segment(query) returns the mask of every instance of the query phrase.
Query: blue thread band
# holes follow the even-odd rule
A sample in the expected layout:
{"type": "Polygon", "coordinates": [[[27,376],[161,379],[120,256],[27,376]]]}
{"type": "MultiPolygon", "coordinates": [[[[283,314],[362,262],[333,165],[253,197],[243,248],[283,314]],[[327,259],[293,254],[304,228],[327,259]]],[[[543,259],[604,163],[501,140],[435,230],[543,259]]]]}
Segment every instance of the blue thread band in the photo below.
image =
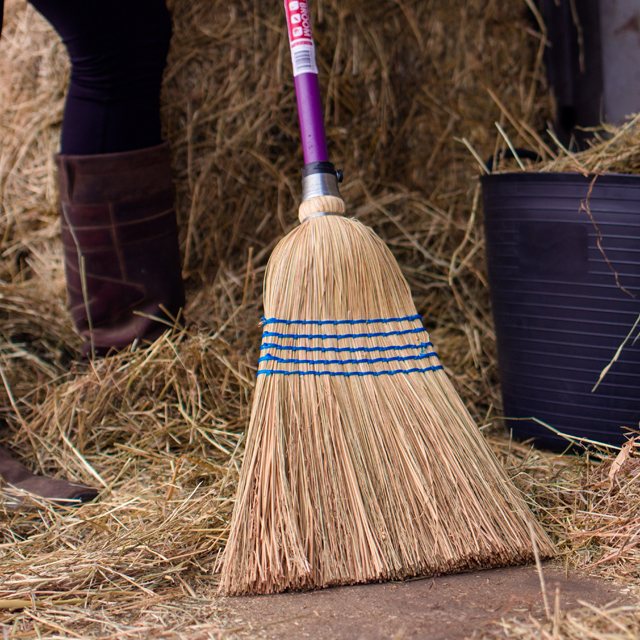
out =
{"type": "Polygon", "coordinates": [[[355,376],[359,377],[368,376],[372,376],[376,377],[384,375],[393,375],[415,373],[423,373],[445,369],[442,365],[435,365],[431,367],[393,370],[371,371],[338,372],[330,371],[297,371],[275,370],[258,370],[256,375],[292,375],[305,376],[309,375],[316,376],[327,376],[350,377],[355,376]]]}
{"type": "Polygon", "coordinates": [[[263,331],[263,337],[274,337],[292,339],[332,339],[339,340],[351,338],[387,337],[391,336],[413,334],[425,332],[424,328],[420,327],[418,328],[400,331],[369,333],[335,335],[337,334],[285,334],[277,332],[263,331]]]}
{"type": "Polygon", "coordinates": [[[263,326],[271,324],[298,325],[308,326],[337,325],[345,324],[348,325],[365,324],[386,323],[412,321],[422,320],[420,314],[410,315],[411,316],[383,318],[365,319],[343,320],[286,320],[273,317],[269,318],[262,317],[261,321],[263,326]]]}
{"type": "Polygon", "coordinates": [[[283,351],[321,352],[350,353],[359,353],[395,351],[414,349],[425,349],[434,345],[430,341],[417,344],[398,345],[381,347],[318,347],[296,346],[287,346],[274,343],[265,343],[260,346],[261,351],[272,349],[283,351]]]}
{"type": "Polygon", "coordinates": [[[257,362],[275,362],[285,364],[333,365],[362,364],[376,364],[384,362],[401,362],[421,360],[433,357],[438,357],[436,352],[431,352],[413,356],[402,356],[385,358],[361,359],[352,359],[342,360],[338,359],[330,360],[310,360],[282,358],[268,354],[260,358],[257,362]]]}

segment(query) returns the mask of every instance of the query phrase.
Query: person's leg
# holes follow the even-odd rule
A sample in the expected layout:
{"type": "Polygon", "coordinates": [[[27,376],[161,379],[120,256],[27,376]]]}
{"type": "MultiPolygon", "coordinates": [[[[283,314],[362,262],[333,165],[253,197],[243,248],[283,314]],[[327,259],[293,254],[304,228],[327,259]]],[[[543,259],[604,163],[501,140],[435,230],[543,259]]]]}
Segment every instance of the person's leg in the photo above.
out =
{"type": "MultiPolygon", "coordinates": [[[[100,353],[125,347],[137,340],[153,338],[167,326],[152,320],[152,316],[176,316],[184,303],[168,147],[161,143],[159,96],[171,31],[170,17],[163,0],[32,0],[32,4],[49,20],[65,42],[73,66],[64,116],[60,155],[58,160],[63,219],[62,230],[70,307],[74,322],[85,341],[85,350],[100,353]]],[[[22,491],[58,502],[82,502],[95,498],[97,490],[63,480],[35,475],[0,446],[0,493],[22,491]]]]}
{"type": "Polygon", "coordinates": [[[106,154],[150,147],[161,144],[160,104],[161,83],[171,36],[171,18],[163,0],[30,0],[31,4],[52,24],[65,44],[71,63],[71,76],[66,102],[61,140],[61,153],[72,155],[106,154]]]}
{"type": "Polygon", "coordinates": [[[161,82],[171,35],[171,19],[163,0],[30,0],[33,5],[52,23],[67,47],[72,67],[58,161],[63,219],[62,230],[70,308],[74,323],[85,340],[85,353],[102,354],[159,336],[179,314],[184,302],[168,146],[161,144],[160,103],[161,82]]]}

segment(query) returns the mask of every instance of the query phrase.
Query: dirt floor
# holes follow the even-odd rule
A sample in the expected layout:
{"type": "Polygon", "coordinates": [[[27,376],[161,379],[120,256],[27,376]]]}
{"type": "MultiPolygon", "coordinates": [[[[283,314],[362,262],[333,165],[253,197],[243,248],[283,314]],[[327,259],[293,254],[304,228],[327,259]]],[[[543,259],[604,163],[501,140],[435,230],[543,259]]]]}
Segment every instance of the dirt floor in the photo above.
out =
{"type": "MultiPolygon", "coordinates": [[[[503,618],[544,618],[546,614],[539,575],[535,567],[517,567],[405,582],[338,588],[308,593],[286,594],[274,596],[227,599],[226,604],[230,612],[228,632],[237,632],[240,637],[257,637],[275,639],[332,638],[336,640],[428,638],[432,640],[462,640],[475,635],[480,636],[503,618]]],[[[559,569],[548,566],[543,570],[549,609],[558,606],[565,611],[577,608],[582,602],[597,606],[627,602],[629,597],[611,583],[574,574],[567,575],[559,569]]]]}

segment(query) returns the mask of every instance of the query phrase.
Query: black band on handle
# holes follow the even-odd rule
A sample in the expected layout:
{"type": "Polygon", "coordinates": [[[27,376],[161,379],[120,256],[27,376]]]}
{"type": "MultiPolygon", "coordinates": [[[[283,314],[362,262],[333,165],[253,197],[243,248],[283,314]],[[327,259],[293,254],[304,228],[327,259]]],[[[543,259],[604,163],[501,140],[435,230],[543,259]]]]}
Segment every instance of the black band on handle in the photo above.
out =
{"type": "Polygon", "coordinates": [[[324,173],[335,175],[336,171],[335,166],[330,162],[312,162],[305,165],[302,171],[303,178],[313,174],[324,173]]]}
{"type": "Polygon", "coordinates": [[[343,171],[339,169],[337,171],[332,162],[324,161],[326,162],[319,162],[307,163],[304,167],[302,171],[303,178],[315,174],[323,173],[333,175],[335,175],[339,183],[343,182],[343,171]]]}

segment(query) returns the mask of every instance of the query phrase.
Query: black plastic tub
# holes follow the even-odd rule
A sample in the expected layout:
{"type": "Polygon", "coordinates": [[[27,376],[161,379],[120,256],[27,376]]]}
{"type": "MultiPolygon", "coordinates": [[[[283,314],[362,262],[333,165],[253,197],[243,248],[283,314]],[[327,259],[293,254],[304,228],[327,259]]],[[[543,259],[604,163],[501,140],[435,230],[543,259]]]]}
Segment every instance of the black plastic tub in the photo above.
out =
{"type": "Polygon", "coordinates": [[[533,439],[537,445],[557,450],[566,448],[568,442],[537,422],[525,418],[534,417],[569,435],[618,445],[625,441],[625,427],[637,429],[640,421],[640,341],[629,340],[597,389],[592,391],[602,372],[630,332],[640,314],[640,176],[610,174],[594,178],[568,173],[520,173],[485,175],[482,180],[489,279],[498,346],[499,369],[506,417],[526,420],[507,420],[516,439],[533,439]]]}

